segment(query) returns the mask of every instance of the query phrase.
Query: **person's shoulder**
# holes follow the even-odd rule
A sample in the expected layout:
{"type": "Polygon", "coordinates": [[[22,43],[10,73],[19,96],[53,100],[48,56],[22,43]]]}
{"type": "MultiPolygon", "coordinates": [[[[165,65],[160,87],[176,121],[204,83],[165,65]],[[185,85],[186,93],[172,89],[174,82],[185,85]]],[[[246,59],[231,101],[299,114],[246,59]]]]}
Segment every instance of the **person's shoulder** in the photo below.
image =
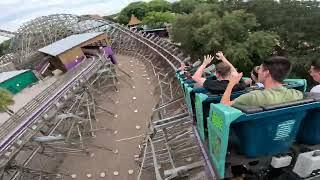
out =
{"type": "Polygon", "coordinates": [[[260,96],[264,93],[263,90],[253,90],[249,92],[241,95],[241,96],[238,97],[241,98],[239,97],[243,98],[255,98],[260,96]]]}
{"type": "Polygon", "coordinates": [[[213,80],[206,78],[204,82],[203,83],[204,88],[205,87],[209,87],[213,85],[213,83],[214,85],[216,80],[213,80]]]}
{"type": "Polygon", "coordinates": [[[228,86],[228,81],[214,80],[210,79],[206,79],[204,83],[205,85],[206,83],[206,86],[213,88],[226,88],[227,84],[228,86]]]}
{"type": "Polygon", "coordinates": [[[212,83],[210,82],[213,80],[211,80],[207,78],[206,78],[204,82],[204,84],[212,83]]]}
{"type": "Polygon", "coordinates": [[[288,91],[289,91],[293,93],[303,94],[304,93],[300,91],[295,89],[291,89],[285,88],[287,92],[288,91]]]}
{"type": "Polygon", "coordinates": [[[262,95],[262,92],[263,94],[262,90],[255,90],[251,91],[247,93],[243,94],[234,100],[234,104],[238,105],[242,105],[251,106],[256,104],[254,103],[257,103],[260,98],[260,97],[264,97],[260,95],[262,95]]]}
{"type": "Polygon", "coordinates": [[[253,90],[245,94],[253,95],[255,95],[264,94],[266,91],[263,89],[259,89],[257,90],[253,90]]]}
{"type": "Polygon", "coordinates": [[[311,92],[316,93],[320,93],[320,85],[317,85],[313,87],[310,91],[311,92]]]}
{"type": "Polygon", "coordinates": [[[258,99],[263,99],[271,97],[274,93],[274,91],[273,93],[274,89],[258,89],[260,90],[255,90],[251,91],[245,95],[249,98],[258,99]]]}
{"type": "Polygon", "coordinates": [[[304,95],[303,96],[303,92],[300,91],[295,89],[288,89],[286,88],[284,93],[285,93],[287,97],[290,97],[296,100],[302,99],[304,95]]]}
{"type": "Polygon", "coordinates": [[[218,81],[220,80],[206,78],[205,82],[203,83],[212,84],[223,84],[222,81],[218,81]]]}
{"type": "Polygon", "coordinates": [[[292,94],[302,94],[304,93],[300,91],[292,88],[288,88],[283,86],[279,87],[268,89],[271,91],[275,91],[279,93],[283,93],[288,94],[288,92],[292,94]]]}

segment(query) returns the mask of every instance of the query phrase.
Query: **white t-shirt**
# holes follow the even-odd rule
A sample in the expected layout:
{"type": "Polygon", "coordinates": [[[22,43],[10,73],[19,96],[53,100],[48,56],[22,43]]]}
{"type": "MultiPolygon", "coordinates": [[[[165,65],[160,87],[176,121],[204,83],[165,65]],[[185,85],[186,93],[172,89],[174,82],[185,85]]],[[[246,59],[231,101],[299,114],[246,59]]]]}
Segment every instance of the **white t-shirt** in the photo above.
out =
{"type": "Polygon", "coordinates": [[[264,85],[262,83],[258,82],[255,84],[260,88],[264,88],[264,85]]]}
{"type": "Polygon", "coordinates": [[[315,93],[320,93],[320,85],[316,85],[318,86],[314,86],[310,91],[310,92],[315,93]]]}

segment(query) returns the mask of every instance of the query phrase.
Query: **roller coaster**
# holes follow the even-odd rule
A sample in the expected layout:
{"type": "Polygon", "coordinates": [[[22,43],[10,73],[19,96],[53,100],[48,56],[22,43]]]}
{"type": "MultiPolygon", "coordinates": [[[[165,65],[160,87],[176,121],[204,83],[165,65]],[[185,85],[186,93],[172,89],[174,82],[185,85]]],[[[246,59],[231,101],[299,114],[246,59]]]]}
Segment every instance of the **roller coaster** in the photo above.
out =
{"type": "MultiPolygon", "coordinates": [[[[319,142],[319,135],[318,110],[320,106],[319,97],[315,94],[306,93],[305,98],[298,102],[262,107],[229,107],[219,104],[222,94],[210,94],[205,89],[193,87],[194,82],[186,78],[178,69],[181,63],[190,60],[178,47],[164,39],[105,20],[76,16],[68,14],[58,14],[38,18],[25,24],[16,33],[11,43],[10,54],[0,57],[0,64],[9,62],[13,62],[17,67],[28,67],[39,62],[41,55],[37,53],[37,49],[73,34],[88,32],[105,32],[112,42],[112,47],[115,53],[121,55],[127,55],[143,62],[148,72],[157,80],[153,95],[160,98],[152,110],[152,115],[148,122],[148,128],[140,145],[140,153],[135,160],[141,166],[136,179],[145,179],[143,175],[152,172],[153,179],[226,179],[230,178],[255,179],[315,179],[320,177],[320,167],[318,146],[319,142]]],[[[37,154],[51,155],[57,152],[88,154],[86,140],[95,136],[95,132],[100,130],[97,127],[96,111],[103,110],[112,116],[116,115],[97,105],[95,94],[103,88],[111,87],[117,89],[116,84],[118,71],[103,52],[88,56],[76,69],[66,73],[60,78],[7,120],[0,127],[0,163],[2,179],[18,179],[65,178],[73,176],[65,172],[55,172],[33,169],[28,166],[37,154]]],[[[284,82],[288,88],[294,88],[306,92],[306,81],[302,79],[289,79],[284,82]]],[[[233,93],[234,98],[253,89],[248,89],[242,92],[233,93]]]]}

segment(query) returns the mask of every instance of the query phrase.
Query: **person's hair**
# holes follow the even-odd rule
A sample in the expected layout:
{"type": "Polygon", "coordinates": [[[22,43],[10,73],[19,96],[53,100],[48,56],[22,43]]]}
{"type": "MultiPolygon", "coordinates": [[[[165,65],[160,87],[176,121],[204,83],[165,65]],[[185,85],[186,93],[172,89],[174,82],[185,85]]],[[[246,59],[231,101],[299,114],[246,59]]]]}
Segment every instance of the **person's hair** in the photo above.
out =
{"type": "Polygon", "coordinates": [[[315,70],[320,71],[320,59],[314,59],[311,64],[313,66],[315,70]]]}
{"type": "Polygon", "coordinates": [[[280,56],[273,56],[263,61],[262,66],[263,64],[263,68],[269,70],[271,76],[275,81],[282,82],[288,76],[290,72],[292,67],[290,62],[286,57],[280,56]]]}
{"type": "Polygon", "coordinates": [[[252,74],[256,77],[254,78],[258,78],[258,70],[259,66],[255,66],[251,72],[251,74],[252,74]]]}
{"type": "Polygon", "coordinates": [[[215,68],[216,73],[220,74],[220,76],[224,78],[228,76],[229,75],[231,71],[231,67],[227,64],[223,62],[222,62],[218,64],[217,64],[215,68]]]}
{"type": "Polygon", "coordinates": [[[185,62],[185,66],[191,66],[191,63],[189,62],[185,62]]]}

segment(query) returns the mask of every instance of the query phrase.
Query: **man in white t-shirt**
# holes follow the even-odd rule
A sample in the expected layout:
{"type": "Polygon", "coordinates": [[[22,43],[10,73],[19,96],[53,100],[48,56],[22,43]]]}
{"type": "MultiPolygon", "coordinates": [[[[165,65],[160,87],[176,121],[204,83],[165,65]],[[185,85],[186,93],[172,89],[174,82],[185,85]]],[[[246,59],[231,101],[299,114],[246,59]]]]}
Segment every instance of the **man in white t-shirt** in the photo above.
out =
{"type": "MultiPolygon", "coordinates": [[[[315,81],[318,83],[320,83],[320,59],[319,59],[312,61],[312,62],[309,72],[310,75],[313,79],[315,81]]],[[[320,84],[315,86],[309,91],[315,93],[320,93],[320,84]]]]}

